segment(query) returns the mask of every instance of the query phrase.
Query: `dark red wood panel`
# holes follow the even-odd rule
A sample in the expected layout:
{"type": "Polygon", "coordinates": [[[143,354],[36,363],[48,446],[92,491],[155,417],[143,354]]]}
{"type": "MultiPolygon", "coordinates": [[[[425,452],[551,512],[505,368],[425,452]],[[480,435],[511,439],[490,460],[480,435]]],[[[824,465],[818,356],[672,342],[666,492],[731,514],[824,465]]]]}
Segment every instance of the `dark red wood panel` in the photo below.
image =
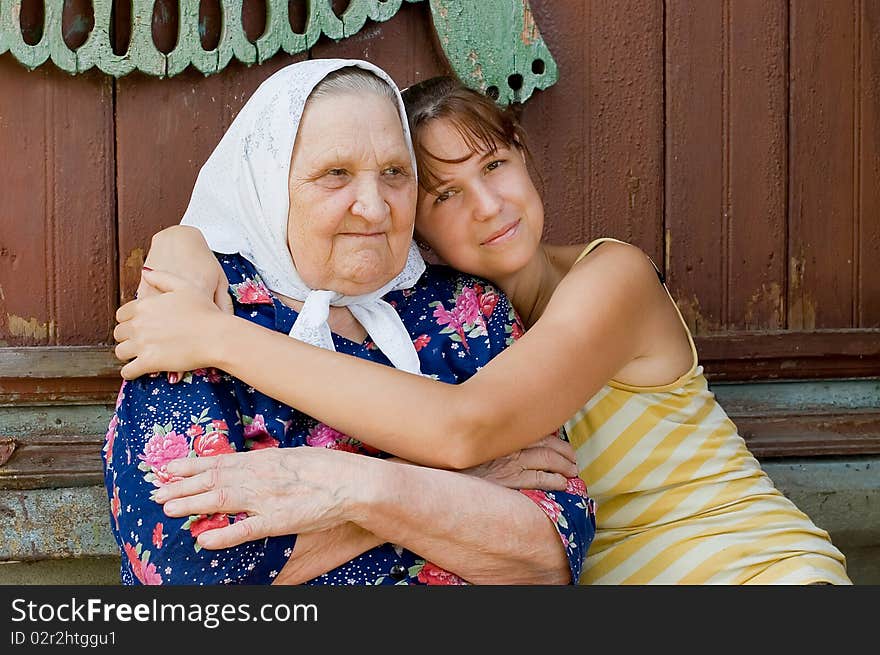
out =
{"type": "Polygon", "coordinates": [[[578,76],[588,75],[584,121],[588,127],[588,141],[579,154],[590,158],[587,181],[589,197],[588,234],[590,239],[602,236],[612,236],[640,245],[661,267],[663,263],[663,96],[663,1],[627,0],[594,0],[590,5],[590,23],[576,27],[587,40],[588,58],[578,76]]]}
{"type": "Polygon", "coordinates": [[[544,91],[537,91],[521,109],[521,120],[527,134],[529,147],[534,159],[534,177],[545,204],[544,237],[552,243],[584,243],[589,237],[589,206],[588,181],[590,174],[589,145],[588,141],[589,127],[584,119],[591,109],[586,94],[590,78],[585,67],[588,53],[587,33],[592,19],[592,2],[563,3],[542,1],[532,3],[534,17],[558,66],[559,81],[544,91]]]}
{"type": "Polygon", "coordinates": [[[789,261],[789,289],[788,328],[799,330],[851,327],[854,323],[855,309],[856,231],[855,210],[855,128],[857,65],[855,42],[856,11],[859,0],[837,0],[833,2],[792,2],[790,8],[790,154],[788,249],[789,261]]]}
{"type": "MultiPolygon", "coordinates": [[[[729,78],[729,88],[726,94],[724,151],[726,229],[727,251],[723,256],[727,259],[725,330],[775,330],[785,327],[787,160],[787,57],[788,13],[786,0],[745,0],[730,3],[726,26],[727,59],[723,71],[729,78]]],[[[700,216],[691,215],[690,222],[695,228],[701,224],[700,216]]]]}
{"type": "Polygon", "coordinates": [[[291,57],[282,53],[262,65],[249,67],[233,61],[222,74],[206,77],[191,69],[173,78],[161,79],[134,74],[121,78],[117,83],[117,133],[119,232],[119,274],[122,282],[121,302],[132,299],[151,237],[159,229],[179,222],[187,206],[198,172],[242,106],[261,82],[280,68],[305,56],[291,57]]]}
{"type": "Polygon", "coordinates": [[[726,322],[728,233],[727,168],[724,145],[730,88],[724,73],[729,50],[726,4],[717,2],[694,3],[687,0],[668,0],[666,7],[666,174],[665,209],[666,270],[671,289],[691,330],[698,335],[721,330],[726,322]]]}
{"type": "Polygon", "coordinates": [[[880,327],[880,273],[877,269],[878,256],[880,252],[880,0],[862,0],[858,36],[860,46],[858,60],[860,97],[857,147],[859,152],[858,165],[858,217],[859,225],[857,259],[857,289],[858,309],[857,326],[862,327],[880,327]]]}
{"type": "Polygon", "coordinates": [[[106,343],[110,339],[116,291],[113,169],[114,165],[112,80],[95,72],[73,77],[49,64],[29,72],[8,53],[0,57],[0,177],[3,181],[0,196],[0,345],[53,345],[106,343]]]}
{"type": "Polygon", "coordinates": [[[428,2],[415,4],[405,3],[394,17],[382,23],[368,21],[362,30],[355,35],[339,41],[322,36],[309,53],[311,58],[345,58],[364,59],[376,64],[388,73],[401,89],[421,80],[442,74],[448,74],[450,70],[446,62],[442,49],[437,42],[436,33],[433,27],[428,2]]]}

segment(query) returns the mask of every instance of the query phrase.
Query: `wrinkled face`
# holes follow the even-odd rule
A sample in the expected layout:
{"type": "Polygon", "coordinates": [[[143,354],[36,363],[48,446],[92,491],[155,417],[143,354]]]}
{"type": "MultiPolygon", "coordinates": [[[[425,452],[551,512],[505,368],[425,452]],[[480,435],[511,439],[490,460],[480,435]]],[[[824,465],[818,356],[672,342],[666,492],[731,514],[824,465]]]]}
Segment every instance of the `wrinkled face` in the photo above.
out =
{"type": "Polygon", "coordinates": [[[417,209],[416,232],[446,263],[459,270],[498,282],[524,268],[536,253],[543,228],[543,205],[527,169],[523,154],[518,148],[500,145],[495,151],[473,152],[456,128],[446,120],[437,119],[422,127],[420,135],[426,150],[439,158],[450,160],[468,158],[460,163],[431,162],[442,182],[432,194],[420,189],[417,209]]]}
{"type": "Polygon", "coordinates": [[[393,279],[403,269],[411,242],[417,192],[415,177],[397,109],[389,99],[369,93],[360,95],[336,94],[309,101],[301,120],[293,151],[289,181],[290,203],[288,222],[288,246],[299,275],[310,288],[332,290],[348,295],[360,295],[374,291],[393,279]]]}

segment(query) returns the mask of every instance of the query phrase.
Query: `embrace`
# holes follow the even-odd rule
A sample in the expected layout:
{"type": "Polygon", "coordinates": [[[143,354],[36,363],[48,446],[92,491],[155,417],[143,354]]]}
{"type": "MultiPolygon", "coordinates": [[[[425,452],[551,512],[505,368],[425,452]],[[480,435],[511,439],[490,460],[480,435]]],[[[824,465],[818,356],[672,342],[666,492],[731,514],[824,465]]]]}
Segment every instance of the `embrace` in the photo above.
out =
{"type": "Polygon", "coordinates": [[[542,244],[544,209],[529,172],[525,134],[512,115],[450,77],[426,80],[400,93],[386,73],[365,61],[324,59],[292,64],[269,77],[250,98],[201,170],[182,223],[155,235],[137,298],[117,311],[116,356],[128,363],[104,450],[105,480],[124,584],[849,584],[843,556],[820,528],[773,486],[706,385],[690,333],[651,260],[636,247],[606,237],[581,246],[542,244]],[[430,249],[444,265],[425,264],[419,248],[430,249]]]}

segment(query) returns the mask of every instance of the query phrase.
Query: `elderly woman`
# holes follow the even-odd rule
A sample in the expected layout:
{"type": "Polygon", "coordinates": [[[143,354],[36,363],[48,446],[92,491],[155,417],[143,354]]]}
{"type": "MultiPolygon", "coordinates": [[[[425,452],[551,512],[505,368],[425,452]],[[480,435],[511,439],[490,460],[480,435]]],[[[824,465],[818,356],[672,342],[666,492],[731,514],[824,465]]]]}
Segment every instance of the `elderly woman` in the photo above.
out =
{"type": "MultiPolygon", "coordinates": [[[[125,584],[184,584],[306,582],[313,584],[490,583],[569,583],[577,580],[595,528],[594,510],[572,463],[538,466],[567,474],[555,492],[512,489],[498,482],[510,458],[464,473],[411,466],[286,406],[222,372],[198,369],[173,386],[164,376],[145,376],[122,385],[104,450],[105,472],[113,530],[123,556],[121,576],[125,584]],[[217,499],[246,509],[236,515],[188,513],[185,499],[161,506],[167,486],[191,484],[174,476],[181,458],[237,458],[240,498],[217,499]],[[230,525],[239,534],[272,534],[229,549],[209,537],[213,528],[230,525]]],[[[201,228],[228,278],[235,312],[258,329],[269,328],[315,345],[450,383],[462,382],[508,345],[519,328],[507,299],[486,282],[443,267],[426,266],[411,241],[417,192],[415,164],[400,95],[387,74],[363,61],[315,60],[291,65],[268,78],[245,105],[201,171],[183,222],[201,228]],[[450,330],[437,313],[459,313],[468,330],[450,330]]],[[[556,437],[540,442],[541,457],[564,454],[556,437]]],[[[124,338],[116,354],[125,359],[124,338]]]]}

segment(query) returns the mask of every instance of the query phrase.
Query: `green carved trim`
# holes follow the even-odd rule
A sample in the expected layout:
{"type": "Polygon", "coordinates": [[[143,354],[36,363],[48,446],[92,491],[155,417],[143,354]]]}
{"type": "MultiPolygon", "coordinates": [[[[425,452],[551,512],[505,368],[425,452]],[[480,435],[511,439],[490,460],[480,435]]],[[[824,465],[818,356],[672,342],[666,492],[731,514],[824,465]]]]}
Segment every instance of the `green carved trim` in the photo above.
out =
{"type": "MultiPolygon", "coordinates": [[[[33,69],[49,61],[68,73],[77,74],[95,67],[116,78],[137,71],[157,77],[172,77],[191,65],[207,76],[222,71],[233,58],[246,64],[262,63],[282,51],[289,54],[303,53],[314,45],[322,34],[337,41],[357,34],[369,20],[382,23],[397,14],[404,2],[415,3],[424,0],[352,0],[340,18],[332,10],[331,0],[310,0],[304,34],[294,33],[289,24],[287,0],[266,0],[266,31],[253,43],[247,40],[241,21],[243,0],[220,0],[222,26],[217,48],[205,52],[199,37],[199,0],[180,0],[177,45],[168,55],[159,51],[153,42],[151,25],[155,0],[132,0],[131,35],[128,53],[114,54],[110,38],[112,0],[92,0],[94,26],[83,45],[74,51],[68,48],[62,37],[62,13],[64,0],[44,0],[43,36],[35,45],[26,44],[20,29],[21,0],[0,0],[0,55],[8,51],[26,67],[33,69]]],[[[534,21],[528,0],[430,0],[430,12],[442,47],[453,71],[466,83],[483,91],[497,91],[497,101],[502,104],[525,101],[536,88],[547,88],[558,80],[557,66],[534,21]]]]}
{"type": "Polygon", "coordinates": [[[497,97],[498,102],[503,105],[527,100],[536,88],[545,89],[559,80],[557,66],[537,27],[528,0],[429,0],[434,24],[441,45],[451,66],[458,77],[468,85],[497,97]]]}

